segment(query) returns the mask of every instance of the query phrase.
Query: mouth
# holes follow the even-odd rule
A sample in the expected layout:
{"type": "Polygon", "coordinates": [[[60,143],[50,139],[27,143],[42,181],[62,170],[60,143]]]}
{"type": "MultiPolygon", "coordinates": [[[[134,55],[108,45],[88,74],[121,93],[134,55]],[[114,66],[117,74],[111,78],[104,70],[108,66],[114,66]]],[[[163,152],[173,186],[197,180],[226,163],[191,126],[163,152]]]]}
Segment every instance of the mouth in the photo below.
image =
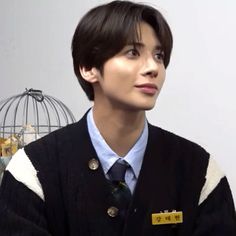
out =
{"type": "Polygon", "coordinates": [[[137,88],[143,93],[151,95],[155,95],[158,90],[158,87],[154,84],[150,83],[146,83],[144,84],[136,85],[135,87],[137,88]]]}

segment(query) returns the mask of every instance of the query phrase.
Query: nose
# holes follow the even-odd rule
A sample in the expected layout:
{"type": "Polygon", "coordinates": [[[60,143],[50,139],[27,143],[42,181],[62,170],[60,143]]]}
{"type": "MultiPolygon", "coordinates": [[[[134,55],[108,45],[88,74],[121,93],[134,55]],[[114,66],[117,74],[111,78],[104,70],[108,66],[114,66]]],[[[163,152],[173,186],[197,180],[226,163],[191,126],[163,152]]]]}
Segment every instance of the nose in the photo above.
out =
{"type": "Polygon", "coordinates": [[[147,76],[151,78],[156,78],[158,75],[158,67],[159,69],[158,62],[151,56],[147,58],[146,59],[144,65],[144,69],[142,74],[143,76],[147,76]]]}
{"type": "Polygon", "coordinates": [[[148,76],[152,78],[156,78],[158,74],[156,71],[148,71],[150,72],[146,72],[145,75],[148,76]]]}

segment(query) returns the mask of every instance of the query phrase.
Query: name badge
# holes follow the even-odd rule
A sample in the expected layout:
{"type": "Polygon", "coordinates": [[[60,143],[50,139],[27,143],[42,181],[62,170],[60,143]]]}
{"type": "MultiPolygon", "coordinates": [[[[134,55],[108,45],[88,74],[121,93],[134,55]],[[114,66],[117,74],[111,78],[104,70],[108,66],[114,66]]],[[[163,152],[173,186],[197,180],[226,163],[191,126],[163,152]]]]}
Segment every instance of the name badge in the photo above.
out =
{"type": "Polygon", "coordinates": [[[170,224],[174,224],[183,223],[183,212],[181,211],[174,211],[172,212],[157,213],[153,213],[152,216],[152,225],[159,225],[170,224]]]}

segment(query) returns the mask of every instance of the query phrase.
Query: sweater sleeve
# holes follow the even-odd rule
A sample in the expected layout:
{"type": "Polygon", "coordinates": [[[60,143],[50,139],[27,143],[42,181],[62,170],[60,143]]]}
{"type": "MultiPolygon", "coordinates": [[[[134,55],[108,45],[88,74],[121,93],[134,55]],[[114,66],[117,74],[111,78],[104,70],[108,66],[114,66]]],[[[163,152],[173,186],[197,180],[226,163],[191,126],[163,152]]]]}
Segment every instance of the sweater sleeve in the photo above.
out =
{"type": "Polygon", "coordinates": [[[5,171],[2,182],[0,192],[0,235],[3,236],[15,236],[13,235],[22,236],[36,235],[41,236],[49,236],[50,234],[47,226],[47,222],[45,214],[45,210],[44,201],[33,191],[24,184],[15,178],[10,171],[5,171]]]}
{"type": "Polygon", "coordinates": [[[197,220],[194,231],[193,236],[221,236],[225,235],[230,236],[236,236],[236,216],[235,211],[234,204],[230,188],[226,177],[223,177],[213,190],[209,194],[199,206],[199,210],[197,220]]]}

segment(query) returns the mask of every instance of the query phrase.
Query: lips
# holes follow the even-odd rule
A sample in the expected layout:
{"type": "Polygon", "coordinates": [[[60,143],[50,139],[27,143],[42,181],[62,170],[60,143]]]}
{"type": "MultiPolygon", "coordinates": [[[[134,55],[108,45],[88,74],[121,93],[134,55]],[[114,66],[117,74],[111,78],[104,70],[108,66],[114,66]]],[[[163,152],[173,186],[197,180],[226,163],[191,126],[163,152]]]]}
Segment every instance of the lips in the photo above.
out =
{"type": "Polygon", "coordinates": [[[137,85],[135,87],[139,89],[142,93],[153,95],[157,92],[158,88],[155,84],[147,83],[143,84],[137,85]]]}

